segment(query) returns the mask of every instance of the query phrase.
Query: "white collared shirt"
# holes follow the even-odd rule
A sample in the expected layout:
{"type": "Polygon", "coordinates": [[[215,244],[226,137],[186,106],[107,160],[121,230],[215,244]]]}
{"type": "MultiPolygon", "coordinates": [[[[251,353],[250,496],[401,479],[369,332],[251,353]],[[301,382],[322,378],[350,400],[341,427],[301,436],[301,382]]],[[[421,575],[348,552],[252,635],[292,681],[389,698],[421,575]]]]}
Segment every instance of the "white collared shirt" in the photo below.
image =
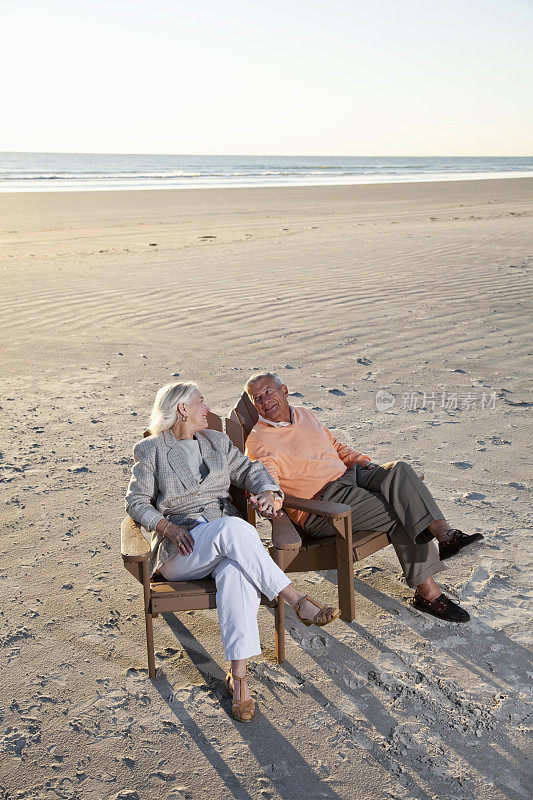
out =
{"type": "Polygon", "coordinates": [[[292,424],[292,409],[290,409],[291,421],[289,422],[284,421],[278,422],[272,421],[266,419],[259,414],[258,415],[258,421],[273,427],[283,427],[288,426],[292,424]]]}

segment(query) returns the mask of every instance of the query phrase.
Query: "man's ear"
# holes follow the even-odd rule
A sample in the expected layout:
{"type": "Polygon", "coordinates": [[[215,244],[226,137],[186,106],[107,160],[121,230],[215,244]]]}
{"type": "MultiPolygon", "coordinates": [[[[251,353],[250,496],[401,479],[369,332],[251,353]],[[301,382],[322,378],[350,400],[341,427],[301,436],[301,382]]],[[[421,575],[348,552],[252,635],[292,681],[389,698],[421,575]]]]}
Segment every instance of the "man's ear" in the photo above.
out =
{"type": "Polygon", "coordinates": [[[281,389],[286,398],[288,397],[288,389],[286,385],[282,385],[281,389]]]}

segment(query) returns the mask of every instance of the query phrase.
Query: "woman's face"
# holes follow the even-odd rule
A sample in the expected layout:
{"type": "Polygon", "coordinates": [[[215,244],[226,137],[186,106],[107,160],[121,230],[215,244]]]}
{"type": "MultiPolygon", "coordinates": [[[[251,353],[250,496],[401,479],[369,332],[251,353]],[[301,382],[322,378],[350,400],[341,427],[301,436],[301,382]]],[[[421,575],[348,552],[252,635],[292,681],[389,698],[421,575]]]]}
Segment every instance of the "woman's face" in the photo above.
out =
{"type": "Polygon", "coordinates": [[[178,405],[178,408],[184,412],[187,417],[187,423],[194,432],[206,429],[208,426],[207,415],[209,408],[206,404],[199,390],[195,389],[190,399],[185,403],[178,405]]]}

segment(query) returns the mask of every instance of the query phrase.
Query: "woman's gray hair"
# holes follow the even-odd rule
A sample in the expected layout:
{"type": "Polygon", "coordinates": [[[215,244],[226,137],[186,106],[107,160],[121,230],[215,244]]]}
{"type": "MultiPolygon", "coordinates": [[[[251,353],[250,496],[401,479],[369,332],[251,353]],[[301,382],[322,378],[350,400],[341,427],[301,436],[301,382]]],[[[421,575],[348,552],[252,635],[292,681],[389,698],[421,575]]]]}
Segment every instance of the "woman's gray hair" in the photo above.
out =
{"type": "Polygon", "coordinates": [[[190,399],[194,391],[198,389],[197,384],[192,382],[184,382],[168,384],[159,389],[156,395],[149,422],[149,429],[151,434],[159,433],[172,428],[176,421],[178,410],[178,404],[186,402],[190,399]]]}
{"type": "Polygon", "coordinates": [[[251,393],[251,386],[260,380],[265,379],[270,379],[279,389],[284,385],[282,380],[278,374],[271,372],[264,372],[262,373],[255,373],[250,377],[245,385],[245,390],[249,396],[251,393]]]}

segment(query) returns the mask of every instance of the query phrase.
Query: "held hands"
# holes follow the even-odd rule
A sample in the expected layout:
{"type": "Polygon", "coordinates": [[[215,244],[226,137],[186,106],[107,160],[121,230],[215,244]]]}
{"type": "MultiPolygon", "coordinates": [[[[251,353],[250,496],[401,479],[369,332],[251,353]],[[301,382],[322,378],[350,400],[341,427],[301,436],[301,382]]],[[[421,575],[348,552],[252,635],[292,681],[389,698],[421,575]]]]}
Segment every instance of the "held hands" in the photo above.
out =
{"type": "Polygon", "coordinates": [[[280,516],[282,512],[276,509],[274,494],[270,491],[265,491],[258,495],[251,495],[248,500],[251,507],[261,516],[270,519],[272,519],[280,516]]]}
{"type": "Polygon", "coordinates": [[[368,470],[378,467],[379,465],[376,464],[372,462],[370,462],[362,466],[363,469],[368,470]]]}

